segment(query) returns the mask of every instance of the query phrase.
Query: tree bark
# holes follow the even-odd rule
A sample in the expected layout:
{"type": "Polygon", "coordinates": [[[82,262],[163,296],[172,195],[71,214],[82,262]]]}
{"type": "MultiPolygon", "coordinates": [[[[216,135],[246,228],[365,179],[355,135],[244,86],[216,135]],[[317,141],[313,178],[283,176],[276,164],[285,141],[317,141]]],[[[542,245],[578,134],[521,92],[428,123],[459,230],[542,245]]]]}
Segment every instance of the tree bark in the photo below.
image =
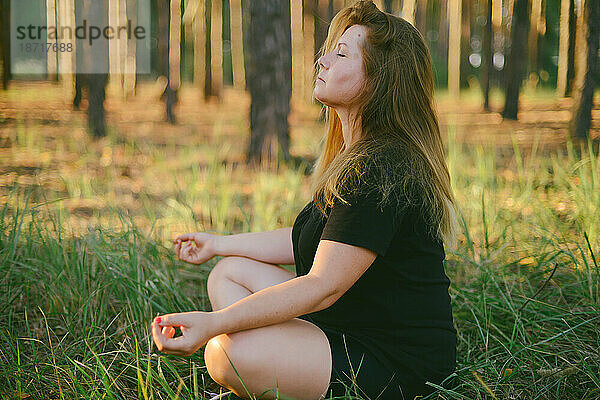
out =
{"type": "Polygon", "coordinates": [[[575,98],[570,126],[570,135],[580,139],[586,139],[591,125],[591,111],[593,104],[593,96],[596,85],[596,77],[598,62],[598,52],[600,36],[600,0],[582,0],[583,10],[583,29],[585,41],[585,46],[577,51],[584,51],[585,63],[577,73],[583,75],[581,86],[577,86],[577,92],[575,98]]]}
{"type": "Polygon", "coordinates": [[[312,98],[314,86],[314,68],[316,51],[314,47],[314,31],[315,25],[314,21],[315,17],[314,8],[314,0],[303,0],[302,14],[303,16],[302,26],[303,34],[303,50],[304,54],[303,63],[303,80],[305,89],[304,96],[305,101],[310,102],[312,98]]]}
{"type": "Polygon", "coordinates": [[[575,68],[574,63],[576,27],[575,0],[561,0],[560,26],[559,49],[558,78],[557,76],[557,96],[564,97],[570,96],[572,91],[575,68]]]}
{"type": "Polygon", "coordinates": [[[0,0],[0,45],[2,61],[2,87],[5,91],[8,87],[8,82],[11,78],[10,41],[10,0],[0,0]]]}
{"type": "Polygon", "coordinates": [[[243,57],[244,49],[243,44],[242,21],[242,9],[241,0],[230,0],[231,51],[232,57],[233,81],[234,88],[243,90],[245,87],[245,77],[243,57]]]}
{"type": "Polygon", "coordinates": [[[532,7],[530,19],[529,48],[530,69],[529,70],[537,75],[539,68],[539,43],[540,20],[542,17],[542,0],[532,0],[532,7]]]}
{"type": "Polygon", "coordinates": [[[461,28],[461,0],[449,0],[448,5],[449,35],[449,44],[448,59],[448,88],[450,97],[457,99],[459,98],[460,86],[460,58],[461,54],[460,50],[461,28]]]}
{"type": "Polygon", "coordinates": [[[194,84],[197,89],[202,95],[201,97],[203,101],[206,99],[204,90],[206,77],[205,76],[205,60],[206,56],[205,52],[206,48],[205,39],[206,41],[205,12],[205,2],[198,0],[193,21],[194,31],[194,84]]]}
{"type": "MultiPolygon", "coordinates": [[[[87,113],[88,117],[88,129],[93,138],[106,137],[105,112],[104,105],[109,68],[108,59],[108,42],[104,40],[96,40],[91,47],[87,40],[76,39],[76,68],[74,106],[78,109],[81,102],[83,89],[87,87],[88,103],[87,113]]],[[[83,19],[87,20],[89,25],[100,26],[106,26],[108,22],[108,0],[82,0],[75,3],[75,17],[77,26],[83,25],[83,19]]]]}
{"type": "Polygon", "coordinates": [[[482,84],[484,100],[484,103],[483,107],[485,111],[490,111],[489,102],[490,82],[490,78],[492,70],[492,48],[493,26],[492,20],[493,0],[487,0],[486,20],[486,24],[484,27],[482,49],[482,84]]]}
{"type": "Polygon", "coordinates": [[[416,0],[403,0],[402,13],[402,18],[414,25],[415,23],[416,0]]]}
{"type": "Polygon", "coordinates": [[[170,56],[170,31],[171,5],[169,0],[155,0],[158,23],[158,73],[166,80],[164,90],[161,97],[165,102],[166,110],[166,121],[172,124],[176,123],[174,111],[174,107],[177,102],[177,92],[171,83],[170,56]]]}
{"type": "Polygon", "coordinates": [[[249,5],[250,17],[248,44],[249,59],[248,66],[248,85],[251,97],[250,118],[251,135],[247,158],[248,163],[256,162],[260,164],[265,162],[271,165],[279,160],[279,153],[276,142],[278,142],[286,162],[290,160],[289,147],[289,130],[288,117],[290,110],[291,80],[291,47],[290,6],[289,0],[262,0],[260,1],[251,1],[249,5]]]}
{"type": "Polygon", "coordinates": [[[222,28],[223,24],[222,17],[222,0],[211,0],[211,25],[210,32],[211,54],[211,60],[210,64],[211,72],[211,95],[215,97],[218,101],[222,101],[223,79],[223,73],[222,38],[222,28]]]}
{"type": "Polygon", "coordinates": [[[318,56],[321,48],[326,38],[329,21],[329,0],[312,0],[312,9],[314,13],[314,22],[315,26],[314,31],[314,41],[315,61],[318,56]]]}
{"type": "Polygon", "coordinates": [[[415,13],[415,26],[421,33],[423,37],[426,37],[426,33],[427,26],[426,28],[427,16],[427,6],[428,0],[415,0],[417,1],[415,13]]]}
{"type": "Polygon", "coordinates": [[[461,53],[462,55],[460,61],[460,82],[461,87],[468,87],[468,80],[471,70],[471,65],[469,61],[469,56],[471,52],[470,38],[471,36],[471,18],[472,0],[463,0],[462,3],[461,30],[461,53]]]}
{"type": "Polygon", "coordinates": [[[384,0],[384,11],[388,13],[393,14],[395,13],[394,6],[394,0],[384,0]]]}
{"type": "Polygon", "coordinates": [[[528,12],[529,0],[514,0],[511,30],[511,46],[506,68],[506,91],[505,106],[502,115],[504,119],[517,119],[518,109],[519,92],[527,62],[527,42],[529,27],[529,19],[528,12]]]}
{"type": "MultiPolygon", "coordinates": [[[[212,90],[213,87],[212,82],[212,45],[211,41],[212,23],[212,0],[204,0],[204,13],[205,41],[204,39],[205,47],[204,55],[205,53],[204,67],[205,71],[204,76],[204,99],[207,100],[213,95],[212,90]]],[[[248,1],[252,0],[245,0],[248,1]]]]}

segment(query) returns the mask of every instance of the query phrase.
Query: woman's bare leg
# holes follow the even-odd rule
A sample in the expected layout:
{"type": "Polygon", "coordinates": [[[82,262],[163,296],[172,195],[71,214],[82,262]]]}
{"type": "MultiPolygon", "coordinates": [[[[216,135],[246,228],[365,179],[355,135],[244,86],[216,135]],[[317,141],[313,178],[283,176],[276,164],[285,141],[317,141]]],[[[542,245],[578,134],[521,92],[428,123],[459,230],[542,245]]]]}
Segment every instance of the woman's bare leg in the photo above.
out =
{"type": "Polygon", "coordinates": [[[295,277],[295,274],[277,265],[265,263],[244,257],[231,256],[221,259],[215,266],[209,275],[207,282],[207,292],[214,312],[230,305],[251,294],[270,286],[277,285],[295,277]]]}
{"type": "MultiPolygon", "coordinates": [[[[278,386],[280,399],[290,398],[311,400],[323,398],[329,383],[331,372],[331,351],[327,337],[321,329],[307,321],[295,318],[282,323],[216,336],[206,344],[204,356],[208,372],[215,381],[230,389],[240,397],[249,398],[246,389],[252,394],[257,396],[269,389],[274,390],[278,386]]],[[[226,257],[219,262],[212,271],[207,282],[207,289],[213,310],[222,309],[253,293],[267,287],[284,282],[296,276],[280,266],[264,263],[244,257],[226,257]]],[[[263,399],[275,399],[275,392],[265,393],[263,399]]]]}

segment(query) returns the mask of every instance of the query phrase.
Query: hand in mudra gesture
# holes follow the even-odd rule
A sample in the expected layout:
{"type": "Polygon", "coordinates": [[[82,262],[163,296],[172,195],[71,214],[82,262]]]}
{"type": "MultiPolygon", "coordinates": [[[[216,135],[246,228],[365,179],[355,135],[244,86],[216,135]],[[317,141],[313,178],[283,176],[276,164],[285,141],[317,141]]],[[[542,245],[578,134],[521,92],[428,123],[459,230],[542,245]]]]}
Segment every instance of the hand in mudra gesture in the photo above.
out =
{"type": "Polygon", "coordinates": [[[179,259],[194,264],[201,264],[207,261],[216,255],[217,255],[215,247],[217,238],[217,236],[208,233],[200,232],[190,233],[178,236],[177,238],[173,240],[175,252],[179,259]]]}

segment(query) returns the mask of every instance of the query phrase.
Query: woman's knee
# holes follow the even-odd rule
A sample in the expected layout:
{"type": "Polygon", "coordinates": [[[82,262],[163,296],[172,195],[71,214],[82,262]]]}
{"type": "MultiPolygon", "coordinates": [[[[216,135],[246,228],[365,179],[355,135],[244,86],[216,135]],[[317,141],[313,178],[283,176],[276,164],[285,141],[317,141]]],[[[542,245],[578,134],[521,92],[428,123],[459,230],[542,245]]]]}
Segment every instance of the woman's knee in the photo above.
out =
{"type": "Polygon", "coordinates": [[[221,334],[210,339],[205,346],[204,357],[205,363],[210,376],[214,380],[218,383],[224,386],[228,385],[232,378],[236,375],[232,363],[239,372],[239,366],[237,365],[236,356],[232,344],[231,338],[226,334],[221,334]]]}
{"type": "Polygon", "coordinates": [[[218,261],[212,269],[209,274],[207,280],[207,287],[212,284],[216,281],[224,279],[228,279],[232,280],[235,275],[237,269],[243,261],[244,257],[234,256],[227,256],[218,261]]]}

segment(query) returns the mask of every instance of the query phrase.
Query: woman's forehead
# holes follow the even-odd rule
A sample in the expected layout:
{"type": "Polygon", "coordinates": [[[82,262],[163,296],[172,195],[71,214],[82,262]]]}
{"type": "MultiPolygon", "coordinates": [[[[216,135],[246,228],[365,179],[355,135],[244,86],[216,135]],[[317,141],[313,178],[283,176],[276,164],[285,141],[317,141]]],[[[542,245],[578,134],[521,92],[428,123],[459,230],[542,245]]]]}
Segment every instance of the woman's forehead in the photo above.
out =
{"type": "Polygon", "coordinates": [[[337,42],[336,47],[341,45],[342,47],[345,45],[349,48],[354,49],[358,48],[361,41],[365,39],[366,33],[366,27],[359,25],[353,25],[346,29],[337,42]]]}

